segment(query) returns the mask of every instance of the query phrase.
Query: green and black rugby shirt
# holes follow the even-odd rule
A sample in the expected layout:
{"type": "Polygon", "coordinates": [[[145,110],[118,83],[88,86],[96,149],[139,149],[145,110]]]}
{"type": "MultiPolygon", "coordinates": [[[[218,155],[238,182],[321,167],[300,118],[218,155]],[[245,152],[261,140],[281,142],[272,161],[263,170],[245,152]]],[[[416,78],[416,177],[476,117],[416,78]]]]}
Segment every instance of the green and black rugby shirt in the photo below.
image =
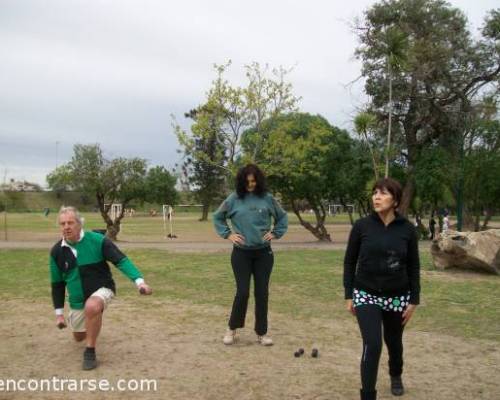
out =
{"type": "Polygon", "coordinates": [[[50,253],[50,272],[53,304],[56,310],[64,308],[65,292],[67,288],[70,307],[72,309],[83,309],[86,300],[97,290],[103,287],[109,288],[116,293],[116,287],[108,263],[111,262],[130,279],[137,283],[143,282],[143,276],[137,268],[118,248],[111,240],[99,233],[82,231],[80,242],[69,244],[62,239],[54,245],[50,253]]]}

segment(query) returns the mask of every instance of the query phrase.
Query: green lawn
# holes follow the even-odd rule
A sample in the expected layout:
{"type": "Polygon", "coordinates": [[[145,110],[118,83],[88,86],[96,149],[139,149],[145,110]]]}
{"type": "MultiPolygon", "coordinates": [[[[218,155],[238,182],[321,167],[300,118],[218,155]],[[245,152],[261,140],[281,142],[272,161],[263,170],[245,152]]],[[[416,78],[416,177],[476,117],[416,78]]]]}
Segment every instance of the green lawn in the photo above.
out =
{"type": "MultiPolygon", "coordinates": [[[[433,270],[428,255],[424,253],[422,257],[422,302],[409,328],[476,339],[480,338],[500,341],[500,304],[494,301],[500,289],[500,278],[494,276],[470,274],[451,274],[433,270]]],[[[350,317],[344,309],[342,282],[342,267],[343,251],[288,251],[276,252],[276,264],[272,277],[270,310],[306,321],[310,318],[332,318],[346,320],[350,317]]],[[[232,300],[234,285],[228,254],[173,254],[158,250],[134,250],[127,253],[142,270],[154,289],[156,298],[199,304],[211,304],[229,307],[232,300]]],[[[0,250],[0,300],[12,299],[50,301],[47,260],[48,251],[32,250],[0,250]]],[[[119,295],[123,297],[137,296],[133,288],[116,269],[114,273],[117,282],[119,295]]]]}
{"type": "MultiPolygon", "coordinates": [[[[41,213],[0,213],[0,240],[4,239],[6,226],[7,236],[10,240],[37,240],[37,235],[42,235],[47,238],[59,236],[59,229],[56,223],[56,213],[51,213],[47,218],[41,213]]],[[[121,231],[117,239],[127,241],[161,241],[165,236],[165,228],[169,233],[169,225],[165,226],[161,215],[154,217],[142,215],[123,219],[121,231]]],[[[200,214],[196,212],[180,212],[175,215],[173,227],[174,232],[177,236],[185,238],[190,237],[201,240],[210,236],[212,241],[216,236],[211,218],[207,221],[199,222],[200,214]]],[[[84,213],[82,215],[85,221],[84,226],[86,230],[99,229],[105,229],[106,226],[99,213],[84,213]]],[[[348,215],[338,215],[327,218],[326,224],[349,227],[348,215]]],[[[304,236],[312,236],[308,231],[299,226],[299,221],[295,215],[289,213],[289,225],[294,226],[299,230],[303,230],[304,236]]],[[[312,223],[313,215],[308,214],[304,217],[312,223]]]]}

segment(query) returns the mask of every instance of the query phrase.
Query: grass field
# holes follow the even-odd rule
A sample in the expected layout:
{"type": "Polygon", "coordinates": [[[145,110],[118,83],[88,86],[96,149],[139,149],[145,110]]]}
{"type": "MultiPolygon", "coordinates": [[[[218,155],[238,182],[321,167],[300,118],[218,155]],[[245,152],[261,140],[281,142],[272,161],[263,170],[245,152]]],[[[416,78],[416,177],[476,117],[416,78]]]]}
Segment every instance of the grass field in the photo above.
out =
{"type": "MultiPolygon", "coordinates": [[[[414,323],[419,329],[431,332],[452,334],[461,337],[475,339],[483,338],[500,342],[500,304],[491,300],[500,290],[500,278],[486,275],[462,274],[450,274],[433,270],[429,257],[425,252],[422,256],[422,304],[418,309],[414,323]]],[[[342,319],[350,318],[343,309],[342,268],[343,251],[287,251],[277,253],[277,261],[272,278],[271,308],[277,312],[305,320],[311,317],[325,316],[342,319]]],[[[227,254],[173,254],[158,250],[129,251],[129,256],[139,265],[155,289],[155,297],[169,300],[229,307],[232,299],[233,280],[227,254]]],[[[0,299],[5,300],[14,298],[48,302],[47,251],[2,250],[0,262],[0,299]],[[20,294],[18,287],[24,288],[20,294]]],[[[119,273],[115,270],[121,297],[136,296],[135,292],[119,273]]]]}
{"type": "MultiPolygon", "coordinates": [[[[0,212],[0,240],[4,240],[6,236],[10,240],[35,240],[52,241],[59,236],[59,229],[56,223],[56,214],[52,213],[47,218],[41,213],[8,213],[5,221],[5,214],[0,212]]],[[[153,217],[145,216],[126,217],[122,221],[121,231],[118,237],[119,241],[138,242],[160,242],[164,240],[166,235],[165,228],[169,233],[169,225],[165,226],[161,215],[153,217]]],[[[195,212],[178,212],[175,217],[173,225],[174,234],[178,236],[180,241],[215,242],[221,240],[216,234],[211,220],[199,222],[200,214],[195,212]]],[[[348,215],[338,215],[327,218],[327,226],[335,241],[345,241],[350,227],[348,215]]],[[[316,241],[315,237],[301,226],[295,214],[289,214],[289,231],[283,240],[288,241],[316,241]]],[[[81,213],[85,220],[85,229],[104,229],[105,225],[99,213],[81,213]]],[[[309,214],[305,218],[312,221],[313,216],[309,214]]]]}

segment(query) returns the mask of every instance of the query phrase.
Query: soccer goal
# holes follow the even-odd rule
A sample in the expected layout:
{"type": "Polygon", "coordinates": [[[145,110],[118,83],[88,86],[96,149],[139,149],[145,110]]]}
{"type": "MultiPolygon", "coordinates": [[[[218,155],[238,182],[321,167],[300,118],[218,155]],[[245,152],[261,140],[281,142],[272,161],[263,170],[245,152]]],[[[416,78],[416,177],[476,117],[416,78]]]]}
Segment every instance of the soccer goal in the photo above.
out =
{"type": "Polygon", "coordinates": [[[330,216],[342,213],[342,212],[353,213],[355,208],[353,204],[346,204],[345,206],[341,204],[328,204],[328,213],[330,216]]]}
{"type": "MultiPolygon", "coordinates": [[[[108,211],[108,214],[112,221],[115,222],[119,215],[121,214],[122,210],[122,204],[120,203],[112,203],[108,211]]],[[[108,202],[108,204],[104,204],[105,209],[109,204],[108,202]]]]}

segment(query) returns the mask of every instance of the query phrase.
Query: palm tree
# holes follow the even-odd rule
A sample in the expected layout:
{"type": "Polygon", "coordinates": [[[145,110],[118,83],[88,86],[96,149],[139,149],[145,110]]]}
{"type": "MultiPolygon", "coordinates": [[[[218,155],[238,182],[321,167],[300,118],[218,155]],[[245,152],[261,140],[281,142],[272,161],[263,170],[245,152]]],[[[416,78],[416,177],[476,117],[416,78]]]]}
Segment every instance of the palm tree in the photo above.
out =
{"type": "Polygon", "coordinates": [[[375,127],[377,122],[375,115],[365,111],[366,112],[361,112],[355,117],[354,122],[355,131],[365,140],[369,149],[371,154],[375,180],[378,180],[379,176],[378,171],[378,165],[373,148],[372,147],[369,140],[369,134],[375,127]]]}

